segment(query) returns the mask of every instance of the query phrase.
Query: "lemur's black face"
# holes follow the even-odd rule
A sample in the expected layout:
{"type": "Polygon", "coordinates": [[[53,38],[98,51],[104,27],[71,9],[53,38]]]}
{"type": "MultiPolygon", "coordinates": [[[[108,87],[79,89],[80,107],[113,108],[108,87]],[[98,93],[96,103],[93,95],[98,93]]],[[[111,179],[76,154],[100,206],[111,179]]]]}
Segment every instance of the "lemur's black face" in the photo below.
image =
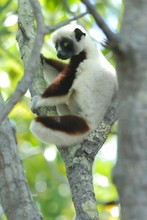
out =
{"type": "Polygon", "coordinates": [[[57,57],[64,60],[69,59],[74,55],[76,54],[76,55],[80,52],[82,51],[79,51],[79,45],[83,36],[86,36],[86,33],[83,33],[80,29],[76,28],[73,32],[72,35],[73,33],[74,38],[63,37],[58,39],[57,40],[55,44],[55,45],[57,52],[57,57]]]}
{"type": "Polygon", "coordinates": [[[68,38],[62,38],[58,40],[57,40],[55,45],[57,52],[57,57],[64,60],[71,58],[74,54],[75,50],[74,49],[74,44],[72,40],[68,38]]]}

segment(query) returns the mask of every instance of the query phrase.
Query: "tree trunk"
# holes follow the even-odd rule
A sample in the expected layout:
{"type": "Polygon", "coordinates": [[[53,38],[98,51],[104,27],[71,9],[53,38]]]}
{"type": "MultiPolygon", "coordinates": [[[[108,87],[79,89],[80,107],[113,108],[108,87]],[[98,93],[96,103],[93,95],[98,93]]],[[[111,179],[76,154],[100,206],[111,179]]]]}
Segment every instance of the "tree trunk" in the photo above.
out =
{"type": "Polygon", "coordinates": [[[95,197],[93,186],[92,173],[92,167],[94,159],[93,157],[92,159],[92,155],[88,157],[88,154],[84,153],[84,152],[81,146],[80,145],[71,148],[71,147],[64,149],[59,149],[61,153],[66,165],[67,175],[69,182],[72,194],[72,196],[76,212],[76,220],[98,220],[98,214],[95,197]]]}
{"type": "MultiPolygon", "coordinates": [[[[3,209],[6,215],[8,220],[41,220],[42,218],[39,212],[36,207],[31,195],[28,185],[25,178],[24,173],[17,148],[16,140],[15,135],[14,129],[10,124],[8,120],[4,120],[2,124],[0,126],[0,197],[3,209]]],[[[0,104],[2,104],[1,99],[0,100],[0,104]]]]}
{"type": "Polygon", "coordinates": [[[125,8],[124,17],[120,34],[120,36],[123,42],[128,48],[128,53],[122,56],[117,56],[117,64],[119,87],[119,112],[118,135],[118,159],[114,173],[114,178],[117,185],[120,197],[121,211],[121,216],[123,220],[139,220],[137,219],[145,220],[147,217],[147,177],[146,172],[147,174],[147,15],[146,17],[147,9],[147,1],[127,0],[125,2],[125,8]]]}

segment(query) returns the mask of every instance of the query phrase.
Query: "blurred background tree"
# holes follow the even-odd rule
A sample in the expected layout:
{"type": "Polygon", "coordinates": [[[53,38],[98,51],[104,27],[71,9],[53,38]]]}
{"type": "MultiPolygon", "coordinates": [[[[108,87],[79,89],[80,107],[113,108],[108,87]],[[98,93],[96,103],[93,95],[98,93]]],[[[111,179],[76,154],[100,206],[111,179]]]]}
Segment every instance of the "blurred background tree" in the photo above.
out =
{"type": "MultiPolygon", "coordinates": [[[[71,198],[69,186],[66,178],[63,160],[54,145],[46,145],[41,143],[30,133],[29,128],[30,122],[34,116],[29,109],[30,101],[30,95],[28,91],[21,101],[15,107],[11,113],[10,118],[12,122],[16,127],[18,144],[21,157],[24,167],[26,176],[32,193],[37,205],[43,214],[45,220],[70,220],[74,218],[74,210],[71,198]]],[[[0,7],[0,82],[1,93],[5,102],[15,89],[18,82],[22,76],[23,72],[23,66],[17,44],[16,37],[18,28],[17,25],[17,10],[18,6],[16,0],[1,0],[0,7]]],[[[118,201],[118,195],[115,187],[112,182],[112,169],[116,161],[116,124],[109,138],[100,151],[96,158],[93,173],[95,192],[101,220],[115,220],[119,219],[119,207],[113,201],[118,201]]],[[[46,25],[52,25],[85,11],[85,6],[78,0],[60,0],[49,1],[47,0],[40,0],[41,5],[46,25]]],[[[95,6],[109,25],[114,31],[119,29],[123,8],[123,3],[119,0],[106,0],[102,1],[98,0],[91,2],[95,2],[95,6]]],[[[84,26],[98,43],[98,45],[110,62],[111,62],[115,65],[112,52],[102,47],[100,43],[106,38],[101,31],[96,25],[92,17],[86,16],[79,20],[80,24],[84,26]]],[[[55,50],[50,40],[50,36],[46,36],[44,45],[41,52],[46,56],[56,57],[55,50]]],[[[6,219],[1,208],[0,209],[0,220],[6,219]]]]}

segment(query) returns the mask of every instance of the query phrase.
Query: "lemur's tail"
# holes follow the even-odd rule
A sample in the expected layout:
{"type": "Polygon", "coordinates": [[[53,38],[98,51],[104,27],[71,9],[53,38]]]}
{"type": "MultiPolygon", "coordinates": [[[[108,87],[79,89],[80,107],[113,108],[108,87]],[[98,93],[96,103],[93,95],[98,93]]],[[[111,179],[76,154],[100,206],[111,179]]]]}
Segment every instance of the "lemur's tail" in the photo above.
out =
{"type": "Polygon", "coordinates": [[[75,144],[82,141],[82,140],[88,133],[90,129],[85,120],[82,118],[78,116],[74,115],[65,115],[63,116],[52,116],[48,117],[44,116],[38,117],[32,122],[30,128],[33,134],[37,136],[38,138],[44,142],[51,143],[53,143],[57,145],[61,145],[66,146],[75,144]]]}

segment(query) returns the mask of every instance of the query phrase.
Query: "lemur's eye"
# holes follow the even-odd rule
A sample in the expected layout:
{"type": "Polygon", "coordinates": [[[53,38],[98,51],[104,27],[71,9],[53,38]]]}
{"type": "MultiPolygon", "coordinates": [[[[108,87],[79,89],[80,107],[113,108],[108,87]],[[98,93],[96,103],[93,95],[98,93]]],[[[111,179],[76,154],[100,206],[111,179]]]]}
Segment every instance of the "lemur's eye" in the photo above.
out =
{"type": "Polygon", "coordinates": [[[66,43],[65,41],[63,44],[64,47],[67,47],[68,45],[67,41],[66,43]]]}

